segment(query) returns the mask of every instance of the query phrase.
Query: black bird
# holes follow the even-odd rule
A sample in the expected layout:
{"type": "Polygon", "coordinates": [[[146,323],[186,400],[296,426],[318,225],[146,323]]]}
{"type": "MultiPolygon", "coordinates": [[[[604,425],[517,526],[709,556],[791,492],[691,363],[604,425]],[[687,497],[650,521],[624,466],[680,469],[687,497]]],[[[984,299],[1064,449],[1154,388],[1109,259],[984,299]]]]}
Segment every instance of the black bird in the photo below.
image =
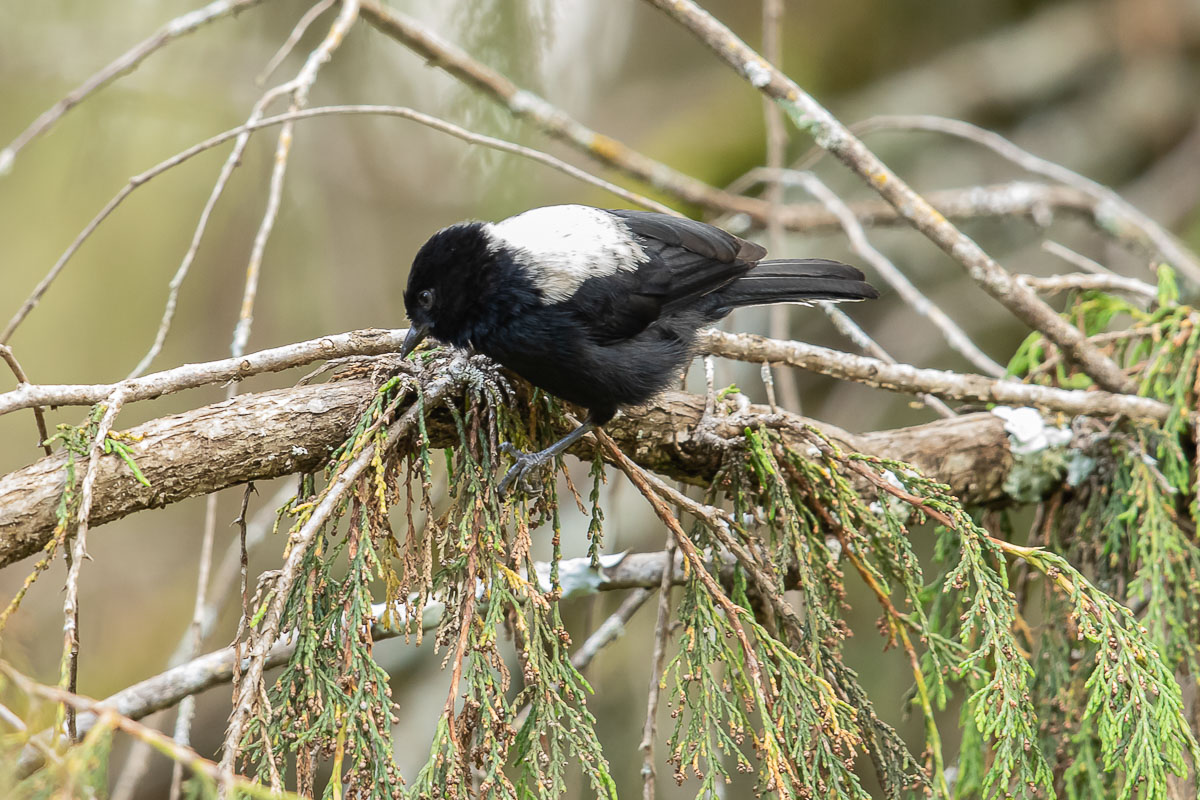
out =
{"type": "Polygon", "coordinates": [[[532,468],[544,465],[597,425],[607,423],[621,407],[643,404],[676,380],[693,355],[695,332],[739,307],[765,304],[863,300],[878,296],[859,270],[838,262],[820,259],[762,260],[767,250],[705,223],[646,211],[605,210],[579,205],[536,208],[496,223],[463,222],[438,231],[419,249],[414,261],[403,300],[412,325],[401,352],[406,356],[428,335],[452,346],[474,348],[548,392],[589,410],[584,424],[545,450],[525,454],[506,444],[504,450],[517,458],[501,484],[501,491],[532,468]]]}

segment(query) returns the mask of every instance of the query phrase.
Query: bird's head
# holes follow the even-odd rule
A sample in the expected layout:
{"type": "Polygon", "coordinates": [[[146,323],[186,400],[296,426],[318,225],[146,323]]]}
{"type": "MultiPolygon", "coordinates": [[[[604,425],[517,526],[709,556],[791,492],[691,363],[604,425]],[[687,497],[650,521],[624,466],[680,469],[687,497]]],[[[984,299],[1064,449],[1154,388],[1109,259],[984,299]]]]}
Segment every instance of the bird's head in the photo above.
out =
{"type": "Polygon", "coordinates": [[[439,230],[423,245],[415,256],[404,295],[405,308],[412,325],[401,354],[407,356],[427,335],[456,346],[464,346],[469,338],[472,299],[472,277],[489,257],[486,238],[482,223],[462,223],[439,230]]]}
{"type": "Polygon", "coordinates": [[[490,223],[464,222],[439,230],[423,245],[415,256],[404,295],[406,311],[411,321],[411,327],[401,352],[405,357],[428,335],[457,348],[480,342],[500,322],[518,312],[536,296],[526,280],[519,276],[520,268],[490,233],[490,223]]]}

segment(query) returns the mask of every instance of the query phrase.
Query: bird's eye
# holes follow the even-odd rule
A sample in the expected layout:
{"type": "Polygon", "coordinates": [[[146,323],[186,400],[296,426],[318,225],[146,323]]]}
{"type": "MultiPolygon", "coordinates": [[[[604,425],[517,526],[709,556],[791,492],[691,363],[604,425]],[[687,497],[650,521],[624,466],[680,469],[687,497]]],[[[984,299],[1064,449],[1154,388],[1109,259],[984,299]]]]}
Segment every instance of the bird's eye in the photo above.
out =
{"type": "Polygon", "coordinates": [[[427,289],[420,292],[417,299],[420,307],[425,310],[431,309],[434,299],[434,295],[433,290],[427,289]]]}

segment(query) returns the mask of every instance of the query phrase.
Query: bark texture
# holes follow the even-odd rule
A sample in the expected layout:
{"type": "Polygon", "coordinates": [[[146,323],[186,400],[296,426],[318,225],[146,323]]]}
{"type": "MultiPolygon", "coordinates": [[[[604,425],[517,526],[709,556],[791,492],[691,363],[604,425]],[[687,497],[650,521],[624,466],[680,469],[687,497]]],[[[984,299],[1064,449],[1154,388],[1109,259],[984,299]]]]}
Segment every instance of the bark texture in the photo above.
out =
{"type": "MultiPolygon", "coordinates": [[[[343,440],[374,394],[376,383],[370,378],[360,377],[328,383],[242,395],[231,400],[154,420],[126,432],[134,458],[152,486],[137,482],[127,465],[114,455],[101,457],[90,524],[100,525],[144,509],[158,507],[239,484],[317,469],[343,440]]],[[[910,462],[949,486],[969,505],[1003,500],[1002,486],[1012,463],[1002,419],[983,412],[908,428],[855,435],[821,423],[754,405],[705,418],[705,398],[676,391],[605,426],[624,451],[645,468],[694,484],[707,484],[719,467],[727,441],[739,437],[749,425],[767,424],[779,429],[786,440],[800,441],[791,426],[811,423],[847,449],[910,462]]],[[[55,454],[0,478],[0,568],[35,553],[50,539],[56,524],[55,511],[63,490],[65,455],[55,454]]],[[[429,429],[435,445],[449,444],[454,431],[448,420],[431,408],[429,429]]],[[[595,458],[596,446],[584,441],[571,452],[584,459],[595,458]]]]}

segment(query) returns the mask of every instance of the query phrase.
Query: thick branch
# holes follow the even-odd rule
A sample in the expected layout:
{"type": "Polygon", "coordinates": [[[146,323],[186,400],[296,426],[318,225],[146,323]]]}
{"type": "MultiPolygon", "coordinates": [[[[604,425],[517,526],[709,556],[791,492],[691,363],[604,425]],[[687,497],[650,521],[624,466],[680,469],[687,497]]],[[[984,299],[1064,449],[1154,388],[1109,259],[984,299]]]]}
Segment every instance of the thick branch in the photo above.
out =
{"type": "MultiPolygon", "coordinates": [[[[114,455],[102,457],[96,476],[90,522],[97,526],[140,510],[162,506],[250,480],[263,480],[320,467],[332,449],[342,442],[375,389],[371,380],[358,380],[245,395],[232,400],[157,419],[128,431],[131,452],[151,486],[139,484],[126,464],[114,455]]],[[[0,567],[34,553],[46,543],[56,521],[55,513],[63,489],[65,457],[61,452],[0,478],[0,567]]]]}
{"type": "MultiPolygon", "coordinates": [[[[319,467],[333,448],[338,447],[376,389],[372,379],[354,379],[259,393],[154,420],[127,432],[132,454],[152,486],[141,485],[118,457],[106,455],[98,467],[91,520],[95,526],[147,508],[157,507],[248,481],[264,480],[319,467]]],[[[627,453],[644,467],[695,483],[708,483],[720,465],[726,441],[739,437],[748,425],[766,424],[780,428],[786,438],[789,425],[810,422],[794,415],[774,414],[767,407],[751,406],[735,415],[704,419],[704,398],[673,392],[638,411],[620,417],[605,427],[627,453]]],[[[1002,421],[989,414],[976,414],[907,429],[855,436],[821,424],[828,435],[852,449],[910,461],[954,489],[968,503],[992,502],[1004,496],[1001,487],[1011,463],[1002,421]]],[[[0,568],[37,551],[48,539],[56,522],[55,512],[62,488],[65,457],[58,453],[0,478],[0,568]]],[[[452,424],[433,413],[429,423],[435,446],[453,442],[452,424]]],[[[582,458],[593,458],[594,446],[584,443],[573,452],[582,458]]]]}

